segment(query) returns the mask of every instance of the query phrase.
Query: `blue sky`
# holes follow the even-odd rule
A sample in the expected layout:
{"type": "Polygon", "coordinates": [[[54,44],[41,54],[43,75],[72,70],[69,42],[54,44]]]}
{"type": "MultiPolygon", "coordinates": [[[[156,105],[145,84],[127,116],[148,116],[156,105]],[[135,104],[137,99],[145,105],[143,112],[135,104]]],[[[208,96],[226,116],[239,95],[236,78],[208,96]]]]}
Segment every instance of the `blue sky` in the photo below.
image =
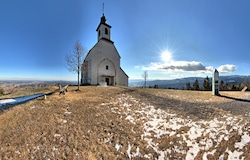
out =
{"type": "Polygon", "coordinates": [[[104,13],[107,19],[107,23],[112,26],[111,31],[111,37],[121,57],[121,66],[131,79],[142,79],[142,72],[148,70],[149,79],[170,79],[195,76],[200,76],[202,77],[211,76],[211,71],[216,68],[220,71],[220,75],[250,75],[250,30],[249,32],[250,24],[249,18],[250,14],[250,2],[246,0],[235,1],[219,0],[188,0],[159,0],[155,1],[149,0],[129,0],[125,1],[119,0],[115,1],[111,0],[45,0],[41,1],[27,0],[0,0],[0,79],[28,79],[51,80],[76,80],[77,75],[69,72],[66,67],[65,57],[67,53],[72,52],[75,43],[78,39],[84,47],[89,50],[94,46],[97,41],[97,36],[96,29],[100,21],[102,14],[102,3],[105,3],[104,13]]]}

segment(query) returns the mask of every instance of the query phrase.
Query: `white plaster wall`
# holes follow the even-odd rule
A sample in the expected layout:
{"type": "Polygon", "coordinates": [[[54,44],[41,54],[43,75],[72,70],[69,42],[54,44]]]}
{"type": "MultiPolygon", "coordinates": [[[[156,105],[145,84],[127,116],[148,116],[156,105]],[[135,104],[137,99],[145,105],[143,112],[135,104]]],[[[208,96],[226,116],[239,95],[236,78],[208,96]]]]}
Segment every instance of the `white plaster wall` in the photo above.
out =
{"type": "Polygon", "coordinates": [[[105,81],[105,77],[103,76],[107,76],[114,77],[116,76],[116,70],[113,62],[108,59],[103,59],[105,60],[101,61],[98,67],[98,80],[97,80],[99,83],[105,81]],[[108,69],[106,69],[106,66],[108,66],[108,69]]]}
{"type": "Polygon", "coordinates": [[[117,83],[118,81],[117,85],[126,86],[128,86],[128,78],[126,74],[119,68],[119,73],[117,77],[117,83]]]}
{"type": "Polygon", "coordinates": [[[101,24],[99,28],[97,36],[98,36],[98,41],[103,37],[107,39],[110,39],[110,28],[106,26],[103,24],[101,24]],[[107,28],[108,32],[108,34],[105,34],[105,28],[107,28]],[[100,31],[100,36],[99,33],[99,29],[100,31]]]}
{"type": "Polygon", "coordinates": [[[128,84],[128,78],[120,68],[120,57],[113,43],[109,41],[102,39],[98,41],[98,42],[90,51],[86,58],[84,59],[89,62],[88,71],[88,78],[91,82],[90,84],[96,85],[104,79],[100,78],[104,75],[111,76],[115,76],[114,79],[114,84],[117,85],[123,85],[127,86],[128,84]],[[108,65],[110,70],[106,70],[106,65],[108,65]]]}
{"type": "Polygon", "coordinates": [[[116,49],[113,44],[109,41],[101,39],[94,47],[90,52],[87,58],[88,59],[92,61],[92,67],[90,72],[92,73],[91,78],[91,84],[97,84],[99,83],[98,76],[102,75],[104,73],[99,72],[98,74],[98,67],[101,61],[102,61],[105,59],[107,59],[113,62],[114,67],[116,71],[120,68],[120,57],[116,49]]]}

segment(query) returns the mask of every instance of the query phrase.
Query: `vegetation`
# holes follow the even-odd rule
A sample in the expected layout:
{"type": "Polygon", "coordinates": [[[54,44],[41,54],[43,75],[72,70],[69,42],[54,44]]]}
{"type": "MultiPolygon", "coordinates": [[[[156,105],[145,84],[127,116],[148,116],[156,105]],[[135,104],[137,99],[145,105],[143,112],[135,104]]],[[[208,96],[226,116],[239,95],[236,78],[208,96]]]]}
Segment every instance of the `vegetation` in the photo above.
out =
{"type": "Polygon", "coordinates": [[[0,89],[0,95],[3,95],[4,93],[4,91],[1,87],[0,89]]]}
{"type": "MultiPolygon", "coordinates": [[[[242,90],[245,86],[248,87],[248,91],[250,88],[250,82],[246,81],[245,81],[242,83],[230,83],[232,84],[225,83],[222,79],[219,83],[220,91],[238,91],[242,90]]],[[[212,83],[208,77],[207,75],[206,79],[205,77],[203,83],[203,88],[201,88],[197,79],[194,81],[192,87],[189,81],[188,83],[187,81],[186,86],[186,90],[198,90],[211,91],[212,89],[212,83]]]]}
{"type": "Polygon", "coordinates": [[[68,68],[69,71],[75,73],[77,73],[78,77],[78,89],[76,90],[80,90],[80,75],[81,69],[83,62],[84,57],[86,52],[86,49],[82,47],[81,43],[79,42],[81,41],[77,41],[74,47],[73,53],[71,54],[66,55],[66,60],[68,68]]]}
{"type": "Polygon", "coordinates": [[[200,90],[199,83],[197,79],[196,79],[194,83],[193,84],[193,90],[200,90]]]}
{"type": "Polygon", "coordinates": [[[192,90],[192,88],[190,82],[187,82],[186,85],[186,89],[188,90],[192,90]]]}
{"type": "Polygon", "coordinates": [[[208,77],[208,76],[204,79],[203,86],[204,90],[208,91],[212,90],[212,85],[208,77]]]}
{"type": "MultiPolygon", "coordinates": [[[[222,157],[229,160],[235,152],[243,159],[249,159],[249,119],[250,108],[248,103],[234,101],[226,98],[214,96],[207,92],[195,91],[148,89],[140,89],[132,88],[80,86],[86,92],[74,92],[78,88],[70,86],[66,95],[59,95],[58,92],[47,97],[46,100],[39,98],[17,106],[0,113],[0,159],[97,159],[161,159],[165,159],[169,158],[178,159],[218,159],[222,157]]],[[[242,94],[237,92],[223,92],[223,95],[241,98],[242,94]]]]}

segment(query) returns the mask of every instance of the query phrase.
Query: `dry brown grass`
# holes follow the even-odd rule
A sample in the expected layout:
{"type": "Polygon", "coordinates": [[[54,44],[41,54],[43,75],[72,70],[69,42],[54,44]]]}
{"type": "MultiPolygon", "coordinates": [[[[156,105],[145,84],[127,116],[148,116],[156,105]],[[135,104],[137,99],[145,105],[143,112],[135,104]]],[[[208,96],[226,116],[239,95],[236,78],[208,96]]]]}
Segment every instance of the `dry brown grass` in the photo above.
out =
{"type": "Polygon", "coordinates": [[[59,88],[56,86],[49,86],[51,87],[46,87],[30,88],[15,88],[15,92],[14,92],[10,94],[4,95],[0,95],[0,99],[12,98],[24,96],[35,94],[42,93],[46,94],[52,92],[53,92],[57,89],[59,88]]]}
{"type": "MultiPolygon", "coordinates": [[[[137,146],[140,146],[140,154],[152,153],[153,157],[157,157],[157,154],[151,148],[147,148],[147,142],[141,139],[143,128],[143,120],[134,125],[127,120],[125,120],[127,114],[120,109],[121,115],[111,111],[115,108],[119,109],[121,105],[116,99],[117,95],[127,94],[136,97],[145,103],[151,103],[157,107],[179,113],[182,116],[186,116],[185,109],[183,109],[184,103],[197,103],[199,108],[203,106],[199,104],[212,102],[221,103],[231,102],[233,100],[212,96],[207,92],[185,91],[163,90],[152,90],[111,87],[81,87],[81,92],[76,92],[76,87],[69,87],[69,91],[64,95],[55,94],[48,96],[46,100],[39,98],[17,106],[0,113],[0,159],[128,159],[127,150],[131,143],[131,152],[136,152],[137,146]],[[123,147],[117,151],[116,144],[123,147]]],[[[197,111],[198,118],[210,118],[206,116],[202,117],[204,109],[206,114],[211,112],[210,117],[223,114],[228,111],[218,108],[214,106],[204,106],[202,111],[197,111]]],[[[168,142],[173,140],[178,146],[178,137],[172,136],[173,137],[163,136],[159,143],[160,148],[165,148],[170,145],[168,142]]],[[[188,128],[183,127],[179,132],[187,132],[188,128]]],[[[234,141],[239,141],[239,137],[235,134],[234,141]]],[[[192,117],[197,118],[194,113],[190,111],[192,117]]],[[[136,104],[132,107],[137,108],[138,107],[136,104]]],[[[181,154],[179,157],[185,157],[181,154]]],[[[226,94],[233,94],[232,92],[226,94]]],[[[143,159],[142,157],[137,159],[143,159]]]]}
{"type": "Polygon", "coordinates": [[[116,115],[111,113],[110,108],[100,105],[103,103],[108,103],[113,96],[122,90],[118,88],[81,87],[82,92],[75,92],[76,88],[72,87],[64,96],[57,93],[48,97],[46,100],[38,99],[29,102],[15,107],[7,111],[4,111],[0,116],[0,135],[1,139],[0,150],[1,159],[45,159],[49,158],[66,159],[93,159],[101,157],[107,159],[108,157],[112,159],[115,158],[124,157],[124,155],[119,155],[113,146],[110,146],[104,142],[111,138],[114,141],[118,142],[122,145],[126,145],[127,139],[130,134],[129,124],[122,126],[120,124],[126,124],[126,122],[122,122],[116,115]],[[117,134],[115,135],[109,135],[114,132],[117,134]]]}

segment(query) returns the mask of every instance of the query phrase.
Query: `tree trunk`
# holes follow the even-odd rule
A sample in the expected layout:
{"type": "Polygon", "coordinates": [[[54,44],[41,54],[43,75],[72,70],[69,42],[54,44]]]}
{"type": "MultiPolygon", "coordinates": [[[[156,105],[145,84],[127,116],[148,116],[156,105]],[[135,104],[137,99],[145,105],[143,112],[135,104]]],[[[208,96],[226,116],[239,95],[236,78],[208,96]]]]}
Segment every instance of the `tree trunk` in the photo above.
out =
{"type": "Polygon", "coordinates": [[[80,79],[79,78],[80,78],[79,76],[80,72],[79,69],[79,65],[78,67],[78,91],[80,90],[80,81],[79,83],[80,79]]]}
{"type": "Polygon", "coordinates": [[[79,83],[80,79],[79,80],[80,76],[79,78],[80,70],[80,54],[78,54],[78,92],[80,89],[80,81],[79,83]]]}

